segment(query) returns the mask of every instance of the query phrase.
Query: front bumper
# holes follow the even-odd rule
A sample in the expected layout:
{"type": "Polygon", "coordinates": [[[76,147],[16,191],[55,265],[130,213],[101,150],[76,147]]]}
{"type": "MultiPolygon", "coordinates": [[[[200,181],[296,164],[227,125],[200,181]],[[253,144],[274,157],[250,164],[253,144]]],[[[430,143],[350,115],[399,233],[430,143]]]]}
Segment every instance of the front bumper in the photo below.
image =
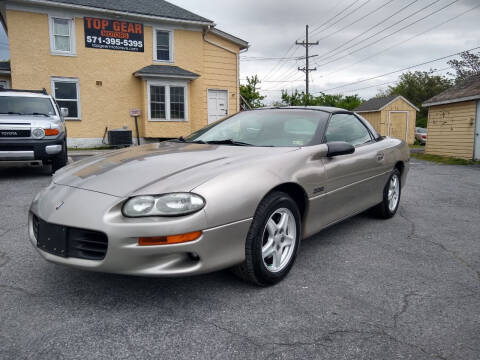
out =
{"type": "Polygon", "coordinates": [[[73,189],[66,186],[51,185],[33,201],[29,218],[29,239],[42,257],[52,262],[86,270],[130,275],[149,276],[179,276],[205,273],[230,267],[243,261],[245,254],[245,242],[251,219],[244,220],[209,229],[203,211],[185,217],[171,218],[158,218],[128,219],[123,217],[120,210],[123,199],[108,195],[80,189],[73,189]],[[33,229],[32,214],[50,223],[102,232],[108,236],[108,247],[104,260],[88,260],[70,257],[66,258],[54,255],[39,249],[33,229]],[[194,241],[180,244],[151,246],[138,246],[138,237],[164,236],[191,232],[203,230],[202,236],[194,241]],[[64,204],[57,210],[59,202],[64,204]]]}
{"type": "Polygon", "coordinates": [[[0,140],[0,160],[9,160],[13,161],[22,160],[48,160],[58,155],[62,151],[65,138],[65,134],[61,134],[54,139],[42,139],[38,140],[32,139],[17,139],[13,138],[0,140]]]}

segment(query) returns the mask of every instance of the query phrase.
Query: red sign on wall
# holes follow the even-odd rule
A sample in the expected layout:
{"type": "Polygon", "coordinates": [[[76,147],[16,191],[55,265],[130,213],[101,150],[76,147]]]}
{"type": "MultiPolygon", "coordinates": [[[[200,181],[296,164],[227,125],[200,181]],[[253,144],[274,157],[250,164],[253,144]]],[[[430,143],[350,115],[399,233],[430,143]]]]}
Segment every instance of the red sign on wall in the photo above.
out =
{"type": "Polygon", "coordinates": [[[85,17],[84,19],[85,39],[85,47],[90,48],[104,49],[139,52],[144,52],[144,29],[143,24],[123,21],[106,19],[85,17]]]}

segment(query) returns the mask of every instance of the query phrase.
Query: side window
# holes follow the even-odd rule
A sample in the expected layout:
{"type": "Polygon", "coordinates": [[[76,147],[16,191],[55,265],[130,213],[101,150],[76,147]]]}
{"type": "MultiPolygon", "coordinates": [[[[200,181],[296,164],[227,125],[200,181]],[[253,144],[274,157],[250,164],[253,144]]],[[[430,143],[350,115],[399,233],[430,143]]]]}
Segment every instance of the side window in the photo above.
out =
{"type": "Polygon", "coordinates": [[[367,143],[373,140],[368,130],[355,116],[348,114],[336,114],[331,117],[325,136],[327,142],[334,141],[343,141],[356,146],[367,143]]]}
{"type": "Polygon", "coordinates": [[[50,27],[50,45],[52,54],[59,55],[75,55],[76,50],[75,47],[75,35],[74,18],[69,18],[49,17],[50,27]]]}
{"type": "Polygon", "coordinates": [[[169,62],[173,62],[173,32],[166,30],[154,30],[154,60],[159,61],[169,62]]]}
{"type": "Polygon", "coordinates": [[[70,78],[52,78],[52,94],[60,108],[68,108],[68,117],[65,119],[73,119],[80,120],[81,118],[80,104],[79,93],[79,83],[78,79],[70,78]]]}

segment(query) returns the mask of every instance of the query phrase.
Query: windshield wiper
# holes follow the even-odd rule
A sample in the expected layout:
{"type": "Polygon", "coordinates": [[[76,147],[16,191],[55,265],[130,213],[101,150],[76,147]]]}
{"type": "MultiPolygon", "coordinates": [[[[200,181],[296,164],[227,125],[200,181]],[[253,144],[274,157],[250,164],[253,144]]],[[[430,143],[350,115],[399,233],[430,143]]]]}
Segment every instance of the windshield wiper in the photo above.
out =
{"type": "Polygon", "coordinates": [[[4,114],[15,115],[24,115],[24,114],[17,112],[1,112],[0,114],[4,114]]]}
{"type": "Polygon", "coordinates": [[[180,137],[176,139],[168,140],[171,141],[186,143],[190,143],[201,144],[205,144],[207,143],[201,140],[193,141],[191,141],[187,140],[181,136],[182,137],[180,137]]]}
{"type": "Polygon", "coordinates": [[[234,139],[225,139],[223,140],[216,140],[208,141],[205,143],[210,144],[225,145],[244,146],[256,146],[248,143],[232,140],[234,139]]]}
{"type": "Polygon", "coordinates": [[[29,115],[36,115],[40,116],[51,117],[47,114],[43,113],[34,112],[31,114],[26,114],[29,115]]]}

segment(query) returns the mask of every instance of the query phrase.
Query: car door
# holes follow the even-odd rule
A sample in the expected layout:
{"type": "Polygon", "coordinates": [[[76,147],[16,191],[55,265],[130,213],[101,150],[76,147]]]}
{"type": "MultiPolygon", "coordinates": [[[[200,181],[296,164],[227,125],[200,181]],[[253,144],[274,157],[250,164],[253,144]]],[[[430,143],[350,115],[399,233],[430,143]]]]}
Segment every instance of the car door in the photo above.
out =
{"type": "Polygon", "coordinates": [[[337,156],[324,159],[327,183],[323,204],[328,210],[322,220],[327,225],[367,209],[381,201],[385,178],[385,161],[381,141],[376,141],[371,133],[364,123],[352,113],[338,113],[331,116],[325,134],[325,142],[336,141],[343,141],[351,144],[356,148],[353,154],[337,156]]]}

